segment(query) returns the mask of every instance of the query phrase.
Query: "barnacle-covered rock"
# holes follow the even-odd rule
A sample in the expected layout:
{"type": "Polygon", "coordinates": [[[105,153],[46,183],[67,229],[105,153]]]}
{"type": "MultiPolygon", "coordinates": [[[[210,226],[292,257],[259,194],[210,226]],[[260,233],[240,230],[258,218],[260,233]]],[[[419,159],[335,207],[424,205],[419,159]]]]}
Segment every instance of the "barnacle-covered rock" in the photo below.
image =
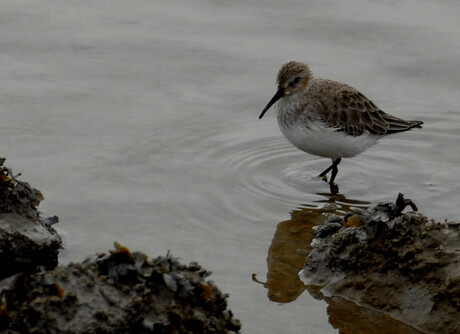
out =
{"type": "Polygon", "coordinates": [[[108,254],[98,254],[87,259],[82,263],[71,264],[66,267],[59,267],[51,271],[38,272],[30,276],[21,276],[10,278],[0,283],[2,302],[0,312],[0,332],[41,333],[208,333],[238,333],[241,325],[227,308],[226,296],[210,281],[204,280],[210,273],[196,263],[183,265],[170,255],[149,260],[146,255],[138,252],[131,253],[127,248],[116,244],[116,249],[108,254]]]}
{"type": "Polygon", "coordinates": [[[39,265],[51,270],[57,265],[58,251],[61,245],[61,238],[51,226],[58,221],[57,217],[42,219],[37,208],[43,197],[40,191],[31,187],[28,183],[18,180],[17,176],[13,176],[12,171],[3,165],[5,159],[0,157],[0,279],[19,272],[34,272],[39,265]]]}
{"type": "MultiPolygon", "coordinates": [[[[337,230],[337,220],[326,222],[324,226],[317,229],[317,235],[312,244],[312,249],[300,276],[306,284],[319,286],[326,297],[341,296],[360,305],[368,306],[386,313],[397,319],[428,333],[460,333],[460,246],[460,223],[437,222],[417,213],[401,214],[400,209],[410,204],[402,196],[398,198],[402,206],[380,205],[366,212],[347,214],[343,220],[344,225],[353,216],[353,227],[344,227],[337,230]]],[[[412,209],[416,208],[410,201],[412,209]]]]}
{"type": "Polygon", "coordinates": [[[21,181],[17,178],[20,174],[14,176],[11,169],[4,166],[3,165],[5,158],[0,158],[0,212],[5,213],[15,213],[29,218],[35,221],[39,220],[39,214],[37,207],[43,199],[42,193],[38,190],[32,187],[26,182],[21,181]]]}

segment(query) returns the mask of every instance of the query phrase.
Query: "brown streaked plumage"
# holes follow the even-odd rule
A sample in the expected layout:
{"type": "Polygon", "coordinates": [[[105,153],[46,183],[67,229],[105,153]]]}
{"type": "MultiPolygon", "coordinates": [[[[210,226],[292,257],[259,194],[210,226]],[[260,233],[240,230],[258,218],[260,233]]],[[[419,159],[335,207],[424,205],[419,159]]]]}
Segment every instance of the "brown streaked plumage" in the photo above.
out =
{"type": "Polygon", "coordinates": [[[420,121],[407,121],[386,113],[356,89],[343,83],[325,79],[315,78],[307,65],[299,62],[292,61],[283,65],[279,71],[277,78],[278,90],[259,116],[260,119],[272,105],[279,100],[278,107],[278,123],[282,132],[293,145],[306,152],[325,157],[330,157],[334,163],[319,176],[323,176],[332,169],[330,184],[332,185],[337,173],[337,166],[343,157],[351,157],[357,155],[376,143],[378,139],[385,135],[408,130],[415,127],[420,127],[424,123],[420,121]]]}
{"type": "Polygon", "coordinates": [[[312,106],[311,112],[316,112],[319,118],[331,126],[354,136],[362,135],[366,130],[375,135],[383,135],[408,130],[413,127],[419,126],[423,123],[419,121],[407,121],[388,114],[384,112],[370,100],[357,90],[345,84],[334,81],[322,79],[313,79],[309,90],[305,97],[307,99],[313,100],[317,102],[316,106],[312,106]]]}

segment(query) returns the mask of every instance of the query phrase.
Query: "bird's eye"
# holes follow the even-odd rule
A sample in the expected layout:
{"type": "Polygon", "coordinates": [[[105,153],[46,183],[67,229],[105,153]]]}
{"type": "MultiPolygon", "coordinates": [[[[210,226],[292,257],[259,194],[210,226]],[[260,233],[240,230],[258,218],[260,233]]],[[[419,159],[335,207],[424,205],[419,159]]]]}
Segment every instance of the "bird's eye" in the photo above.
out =
{"type": "Polygon", "coordinates": [[[295,77],[289,84],[290,87],[292,87],[297,84],[299,83],[300,79],[300,77],[295,77]]]}

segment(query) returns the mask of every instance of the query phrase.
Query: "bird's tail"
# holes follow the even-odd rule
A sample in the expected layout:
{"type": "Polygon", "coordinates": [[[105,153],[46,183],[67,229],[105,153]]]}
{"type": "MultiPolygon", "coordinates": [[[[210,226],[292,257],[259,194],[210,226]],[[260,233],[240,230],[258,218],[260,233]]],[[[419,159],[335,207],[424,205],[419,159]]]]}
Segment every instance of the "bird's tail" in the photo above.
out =
{"type": "Polygon", "coordinates": [[[424,122],[422,121],[413,120],[407,121],[393,116],[385,113],[383,113],[382,116],[384,119],[389,125],[387,129],[387,133],[393,133],[405,131],[409,130],[413,128],[421,128],[421,127],[424,122]]]}

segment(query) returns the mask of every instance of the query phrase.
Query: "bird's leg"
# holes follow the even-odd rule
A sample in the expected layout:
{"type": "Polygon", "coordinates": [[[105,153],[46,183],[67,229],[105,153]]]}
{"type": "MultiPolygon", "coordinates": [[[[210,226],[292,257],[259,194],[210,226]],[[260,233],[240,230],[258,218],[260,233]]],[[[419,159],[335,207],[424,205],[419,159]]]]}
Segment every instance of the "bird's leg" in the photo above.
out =
{"type": "Polygon", "coordinates": [[[320,172],[319,177],[322,177],[327,183],[327,179],[323,177],[325,176],[329,171],[333,170],[332,171],[330,184],[333,184],[333,182],[338,171],[337,166],[340,163],[341,159],[342,158],[339,158],[335,159],[331,159],[332,161],[332,165],[330,166],[325,170],[321,173],[320,172]]]}
{"type": "Polygon", "coordinates": [[[332,167],[331,179],[329,183],[330,185],[334,184],[334,181],[336,176],[338,172],[338,168],[337,167],[340,162],[341,162],[341,158],[336,158],[338,159],[332,159],[333,163],[331,167],[332,167]]]}
{"type": "Polygon", "coordinates": [[[324,177],[330,170],[334,168],[334,163],[325,170],[319,174],[319,177],[324,177]]]}

